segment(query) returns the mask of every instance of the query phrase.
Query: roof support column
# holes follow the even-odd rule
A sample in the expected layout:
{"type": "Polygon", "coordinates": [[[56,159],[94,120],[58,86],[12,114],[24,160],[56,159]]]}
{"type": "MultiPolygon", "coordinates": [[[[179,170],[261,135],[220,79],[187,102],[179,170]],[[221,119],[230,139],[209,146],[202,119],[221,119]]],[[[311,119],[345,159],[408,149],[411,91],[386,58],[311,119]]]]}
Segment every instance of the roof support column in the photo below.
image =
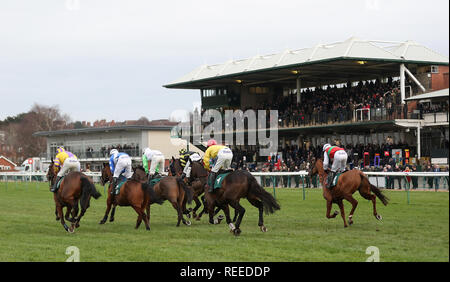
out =
{"type": "Polygon", "coordinates": [[[421,124],[422,123],[418,122],[417,127],[417,161],[418,163],[421,157],[421,124]]]}
{"type": "Polygon", "coordinates": [[[400,64],[400,85],[401,103],[404,104],[405,104],[405,66],[404,64],[400,64]]]}
{"type": "Polygon", "coordinates": [[[301,103],[301,92],[300,94],[301,88],[301,80],[299,75],[296,80],[297,92],[297,104],[301,103]]]}

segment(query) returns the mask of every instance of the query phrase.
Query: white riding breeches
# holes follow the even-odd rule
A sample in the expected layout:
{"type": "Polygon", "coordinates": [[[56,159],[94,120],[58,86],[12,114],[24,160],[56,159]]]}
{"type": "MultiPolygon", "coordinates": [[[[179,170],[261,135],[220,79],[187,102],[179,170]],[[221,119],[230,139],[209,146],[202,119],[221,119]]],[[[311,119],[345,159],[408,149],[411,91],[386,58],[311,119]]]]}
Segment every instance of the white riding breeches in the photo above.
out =
{"type": "Polygon", "coordinates": [[[130,179],[133,173],[132,170],[132,161],[130,157],[125,155],[119,157],[116,165],[115,168],[113,177],[119,177],[121,174],[128,179],[129,177],[130,179]],[[123,170],[123,174],[122,172],[123,170]]]}
{"type": "Polygon", "coordinates": [[[232,161],[233,155],[232,150],[228,148],[224,148],[220,150],[217,155],[217,160],[214,166],[211,171],[215,173],[216,173],[221,169],[225,169],[223,170],[230,169],[232,161]]]}
{"type": "Polygon", "coordinates": [[[164,165],[165,159],[164,155],[160,154],[156,154],[152,157],[151,162],[150,168],[149,170],[149,174],[152,175],[157,171],[157,172],[161,172],[164,171],[164,165]]]}
{"type": "Polygon", "coordinates": [[[344,150],[340,150],[335,152],[333,162],[331,169],[331,171],[336,172],[342,172],[345,170],[348,156],[346,152],[344,150]]]}
{"type": "Polygon", "coordinates": [[[197,153],[193,153],[189,158],[183,170],[183,172],[188,178],[190,177],[191,169],[191,164],[196,161],[200,161],[202,159],[200,155],[197,153]]]}
{"type": "Polygon", "coordinates": [[[71,157],[73,158],[68,158],[65,160],[63,165],[57,175],[58,177],[62,177],[69,171],[80,171],[80,164],[79,159],[71,157]]]}

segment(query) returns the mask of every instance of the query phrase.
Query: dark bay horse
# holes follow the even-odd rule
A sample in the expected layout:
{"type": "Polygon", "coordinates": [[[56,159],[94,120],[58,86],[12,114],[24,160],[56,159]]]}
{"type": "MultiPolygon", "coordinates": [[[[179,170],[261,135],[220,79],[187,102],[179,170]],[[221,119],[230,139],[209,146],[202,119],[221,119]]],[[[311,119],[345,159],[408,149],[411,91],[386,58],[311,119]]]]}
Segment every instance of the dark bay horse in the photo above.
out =
{"type": "Polygon", "coordinates": [[[353,214],[359,202],[351,196],[358,190],[361,196],[366,199],[372,201],[373,205],[373,214],[377,220],[381,220],[383,218],[376,212],[376,198],[378,197],[384,205],[388,204],[389,199],[382,193],[380,189],[370,183],[366,175],[362,172],[356,169],[343,173],[339,178],[336,186],[331,189],[326,188],[325,183],[327,175],[323,168],[323,161],[318,158],[309,173],[310,176],[318,174],[323,187],[323,197],[325,198],[327,207],[326,216],[328,218],[334,218],[339,214],[336,210],[331,216],[330,214],[332,203],[337,203],[339,207],[344,223],[344,227],[348,226],[346,221],[343,203],[343,199],[344,199],[350,202],[352,206],[349,216],[349,225],[353,224],[353,214]],[[372,191],[375,194],[371,194],[372,191]]]}
{"type": "MultiPolygon", "coordinates": [[[[90,204],[90,200],[91,196],[98,200],[101,195],[96,189],[91,179],[87,176],[80,172],[69,172],[63,179],[58,190],[53,195],[56,207],[57,220],[60,219],[61,223],[65,230],[71,233],[80,226],[80,221],[90,204]],[[68,219],[72,224],[70,228],[66,225],[64,218],[68,219]],[[80,203],[81,208],[81,212],[78,217],[76,217],[78,213],[78,203],[80,203]],[[66,217],[63,216],[63,207],[67,207],[66,217]],[[72,217],[71,219],[67,218],[73,208],[72,217]]],[[[50,182],[50,186],[51,188],[56,179],[56,173],[54,170],[54,165],[53,160],[48,169],[47,178],[50,182]]]]}
{"type": "MultiPolygon", "coordinates": [[[[189,178],[190,186],[193,192],[193,199],[195,203],[195,207],[187,212],[185,208],[186,200],[183,207],[184,213],[188,213],[192,210],[192,215],[196,220],[200,220],[201,215],[197,215],[197,211],[201,206],[204,199],[204,195],[201,202],[199,198],[204,192],[204,187],[207,181],[208,173],[203,167],[202,165],[197,162],[193,162],[191,165],[191,173],[189,178]],[[199,165],[204,170],[198,169],[199,165]]],[[[183,173],[183,168],[179,159],[172,158],[169,167],[169,175],[175,176],[179,176],[183,173]]]]}
{"type": "MultiPolygon", "coordinates": [[[[189,203],[193,202],[192,201],[193,193],[191,188],[187,187],[183,181],[179,177],[173,176],[165,176],[158,182],[153,186],[153,188],[156,194],[161,201],[167,200],[171,203],[173,207],[177,212],[178,219],[176,227],[178,227],[182,221],[184,225],[189,225],[192,223],[189,221],[184,219],[183,215],[183,211],[185,200],[189,203]]],[[[138,173],[145,176],[145,172],[142,167],[138,167],[135,173],[138,173]]],[[[150,205],[154,203],[151,199],[147,207],[147,212],[149,218],[150,216],[150,205]]]]}
{"type": "Polygon", "coordinates": [[[280,206],[273,196],[262,188],[258,183],[254,176],[250,172],[243,170],[237,170],[229,173],[224,179],[220,189],[212,193],[208,192],[205,186],[205,197],[208,208],[209,217],[209,221],[212,225],[215,223],[213,218],[215,206],[219,207],[224,210],[227,224],[228,224],[231,230],[236,236],[241,233],[240,226],[245,212],[245,208],[241,206],[239,202],[241,198],[247,198],[248,201],[259,210],[259,218],[258,225],[263,233],[268,229],[264,226],[263,217],[263,211],[271,214],[280,209],[280,206]],[[231,222],[228,205],[234,208],[238,216],[237,220],[235,225],[231,222]]]}
{"type": "MultiPolygon", "coordinates": [[[[116,206],[130,206],[135,210],[138,215],[135,228],[138,229],[143,219],[147,230],[150,230],[149,221],[149,217],[145,213],[145,209],[151,200],[162,205],[162,202],[155,193],[153,189],[146,183],[146,177],[143,178],[134,172],[132,178],[126,181],[122,186],[118,195],[113,196],[111,192],[113,188],[111,184],[113,176],[108,163],[104,163],[103,165],[101,177],[101,184],[104,185],[109,182],[107,203],[107,207],[103,218],[100,222],[100,224],[104,224],[107,220],[112,205],[113,208],[110,218],[110,222],[114,222],[114,217],[116,206]]],[[[135,172],[138,169],[134,168],[135,172]]]]}

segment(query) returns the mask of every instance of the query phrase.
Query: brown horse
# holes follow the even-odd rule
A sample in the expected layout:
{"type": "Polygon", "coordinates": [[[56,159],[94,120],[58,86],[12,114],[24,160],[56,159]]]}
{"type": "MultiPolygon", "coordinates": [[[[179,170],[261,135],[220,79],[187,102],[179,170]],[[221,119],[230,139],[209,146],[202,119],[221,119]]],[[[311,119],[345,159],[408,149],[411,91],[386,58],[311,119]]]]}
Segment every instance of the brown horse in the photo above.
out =
{"type": "MultiPolygon", "coordinates": [[[[192,209],[186,210],[185,206],[186,202],[184,200],[183,207],[183,212],[189,215],[190,211],[192,211],[192,215],[196,220],[200,220],[201,215],[197,215],[197,211],[201,206],[204,200],[204,196],[201,197],[202,201],[199,200],[199,198],[204,192],[204,187],[207,180],[208,172],[204,169],[202,165],[194,161],[191,165],[192,170],[189,179],[186,181],[191,184],[189,185],[193,192],[193,199],[195,203],[195,207],[192,209]],[[199,167],[203,168],[203,170],[197,168],[199,167]]],[[[169,167],[169,175],[174,176],[180,176],[183,171],[180,160],[172,157],[169,167]]]]}
{"type": "MultiPolygon", "coordinates": [[[[87,176],[80,172],[69,172],[62,180],[59,188],[53,195],[56,207],[56,212],[57,220],[60,219],[62,225],[66,231],[73,233],[75,228],[80,227],[80,221],[90,204],[90,199],[92,195],[97,200],[101,195],[96,189],[91,179],[87,176]],[[64,218],[72,222],[72,224],[70,228],[66,225],[64,218]],[[79,201],[81,206],[81,214],[77,217],[78,212],[78,205],[79,201]],[[66,207],[67,210],[65,218],[63,215],[63,207],[66,207]],[[71,219],[67,218],[73,208],[73,210],[71,219]]],[[[54,170],[54,165],[53,160],[48,169],[47,178],[50,182],[50,187],[52,187],[56,179],[56,173],[54,170]]]]}
{"type": "Polygon", "coordinates": [[[381,220],[383,218],[376,212],[376,196],[380,199],[384,205],[387,205],[389,199],[382,193],[380,189],[370,183],[369,180],[364,173],[356,169],[343,173],[339,178],[336,186],[331,189],[326,188],[325,183],[327,175],[323,168],[323,162],[321,159],[317,159],[314,166],[312,168],[309,173],[310,176],[318,174],[323,187],[323,197],[325,198],[327,207],[326,216],[328,218],[334,218],[340,213],[336,211],[331,215],[330,214],[332,203],[337,203],[339,207],[344,223],[344,227],[348,226],[346,221],[343,203],[343,199],[344,199],[350,202],[352,206],[349,216],[349,225],[353,224],[353,214],[359,202],[351,196],[358,190],[361,196],[366,199],[372,201],[373,205],[373,214],[377,220],[381,220]],[[371,194],[372,191],[375,195],[371,194]]]}
{"type": "Polygon", "coordinates": [[[241,206],[239,202],[241,198],[246,198],[254,206],[258,208],[259,212],[259,218],[258,225],[263,233],[268,229],[264,226],[263,217],[263,209],[266,213],[274,213],[275,211],[280,209],[280,206],[272,195],[263,189],[252,174],[244,170],[237,170],[229,173],[224,179],[222,183],[221,188],[216,191],[211,193],[206,190],[208,190],[205,186],[205,197],[208,208],[209,217],[209,221],[211,224],[215,224],[213,217],[214,213],[214,207],[217,206],[224,210],[227,224],[228,224],[231,230],[236,236],[241,233],[240,226],[245,212],[245,208],[241,206]],[[231,222],[228,205],[233,207],[238,216],[237,220],[235,225],[231,222]]]}
{"type": "MultiPolygon", "coordinates": [[[[187,187],[183,181],[179,177],[171,176],[162,177],[161,180],[154,185],[153,188],[156,194],[161,201],[167,200],[171,203],[173,207],[177,212],[178,219],[176,227],[178,227],[182,221],[184,225],[189,225],[192,223],[189,221],[184,219],[183,214],[183,210],[185,198],[189,204],[192,202],[193,193],[191,188],[187,187]]],[[[139,173],[145,176],[145,172],[142,167],[138,167],[135,173],[139,173]]],[[[147,212],[149,218],[150,216],[150,205],[154,203],[153,201],[150,201],[147,207],[147,212]]]]}
{"type": "Polygon", "coordinates": [[[122,206],[130,206],[135,210],[138,215],[135,228],[138,229],[143,219],[147,230],[150,230],[149,221],[149,216],[145,214],[145,209],[151,201],[162,204],[162,202],[155,193],[153,189],[149,185],[145,183],[146,177],[144,178],[140,177],[139,174],[134,173],[131,179],[126,181],[122,186],[118,195],[114,195],[111,193],[113,188],[111,184],[113,176],[108,163],[104,163],[101,176],[101,184],[104,185],[109,181],[107,204],[106,212],[103,218],[100,222],[100,224],[104,224],[107,220],[112,205],[113,208],[110,218],[110,222],[114,221],[115,210],[117,205],[122,206]]]}

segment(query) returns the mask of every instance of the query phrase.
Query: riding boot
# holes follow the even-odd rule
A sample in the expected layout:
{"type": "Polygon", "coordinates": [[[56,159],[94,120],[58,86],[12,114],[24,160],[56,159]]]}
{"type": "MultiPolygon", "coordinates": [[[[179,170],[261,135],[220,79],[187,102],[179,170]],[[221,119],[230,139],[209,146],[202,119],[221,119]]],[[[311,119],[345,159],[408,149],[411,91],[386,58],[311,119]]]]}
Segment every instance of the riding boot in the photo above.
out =
{"type": "Polygon", "coordinates": [[[148,179],[147,183],[151,183],[149,182],[151,181],[153,177],[152,178],[152,174],[148,173],[148,179]]]}
{"type": "Polygon", "coordinates": [[[57,177],[54,184],[53,185],[50,191],[55,193],[57,188],[58,183],[62,177],[57,176],[57,177]]]}
{"type": "Polygon", "coordinates": [[[117,183],[118,185],[117,181],[118,183],[118,178],[116,177],[114,177],[111,184],[112,184],[112,191],[111,191],[113,198],[115,195],[116,189],[117,183]]]}
{"type": "Polygon", "coordinates": [[[216,176],[217,173],[213,172],[212,171],[209,175],[209,188],[208,192],[212,193],[214,192],[214,188],[216,176]]]}
{"type": "Polygon", "coordinates": [[[327,181],[327,185],[326,185],[328,189],[332,188],[332,184],[334,177],[336,173],[337,172],[330,171],[330,173],[328,175],[327,181]]]}

